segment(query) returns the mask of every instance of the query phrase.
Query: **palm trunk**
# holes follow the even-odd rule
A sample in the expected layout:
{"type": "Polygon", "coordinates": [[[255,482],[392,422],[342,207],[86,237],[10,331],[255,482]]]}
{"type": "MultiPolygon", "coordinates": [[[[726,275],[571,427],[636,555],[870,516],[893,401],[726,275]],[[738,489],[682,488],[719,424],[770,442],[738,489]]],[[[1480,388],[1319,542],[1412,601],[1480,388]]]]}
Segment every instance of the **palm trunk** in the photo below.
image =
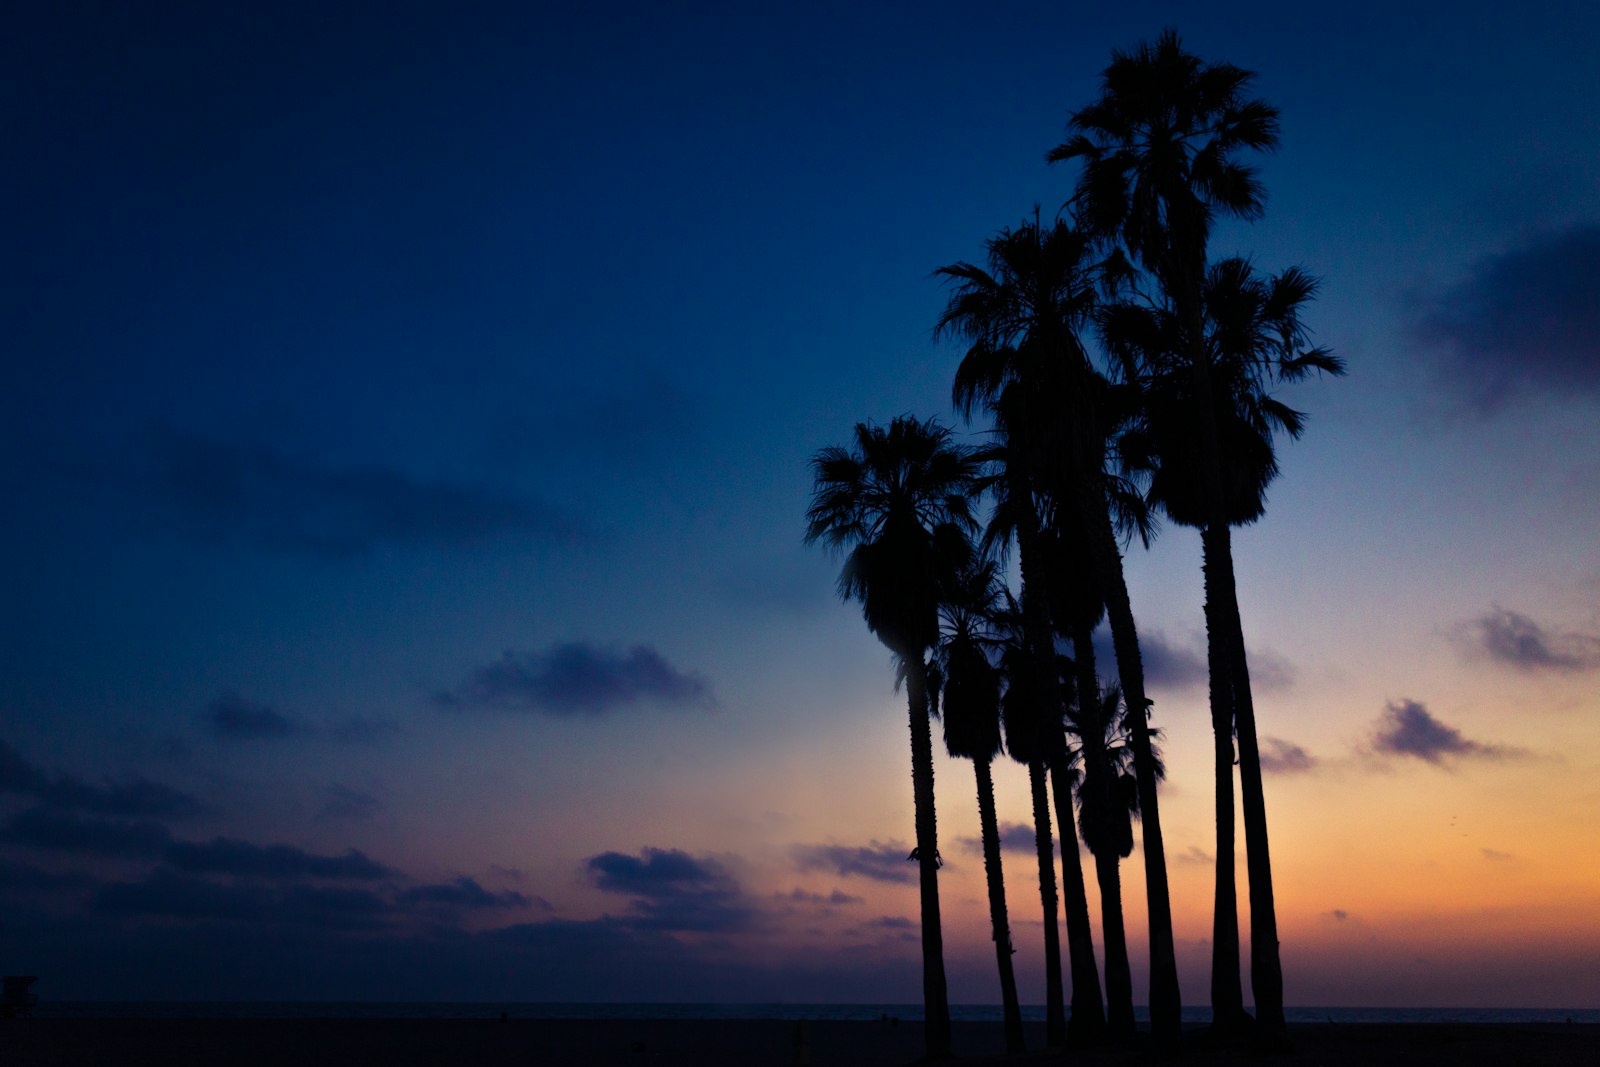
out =
{"type": "Polygon", "coordinates": [[[1068,1033],[1069,1040],[1079,1047],[1098,1043],[1104,1038],[1106,1021],[1089,917],[1070,783],[1063,768],[1051,769],[1050,776],[1061,846],[1063,888],[1070,971],[1073,985],[1068,1033]]]}
{"type": "Polygon", "coordinates": [[[938,862],[931,727],[929,712],[926,668],[919,654],[907,662],[906,678],[912,750],[915,828],[919,864],[926,1054],[929,1059],[946,1058],[950,1053],[950,1019],[947,988],[942,951],[942,935],[937,877],[938,862]]]}
{"type": "Polygon", "coordinates": [[[1256,1005],[1257,1041],[1278,1046],[1287,1040],[1282,1000],[1282,978],[1264,801],[1253,707],[1231,552],[1231,536],[1224,497],[1221,452],[1204,334],[1202,288],[1205,264],[1204,244],[1192,244],[1198,253],[1190,256],[1183,279],[1182,312],[1189,334],[1195,397],[1201,420],[1202,480],[1207,502],[1207,565],[1218,572],[1207,581],[1218,595],[1221,627],[1235,729],[1238,735],[1251,922],[1251,983],[1256,1005]]]}
{"type": "Polygon", "coordinates": [[[1106,977],[1110,1032],[1116,1039],[1125,1040],[1134,1036],[1136,1029],[1132,1000],[1131,974],[1128,962],[1125,931],[1123,923],[1119,857],[1109,851],[1094,857],[1102,904],[1102,917],[1106,958],[1106,977]]]}
{"type": "Polygon", "coordinates": [[[1019,1001],[1012,959],[1013,949],[1010,935],[990,761],[974,759],[981,830],[990,915],[1003,1003],[1005,1041],[1008,1054],[1021,1054],[1025,1049],[1019,1001]]]}
{"type": "Polygon", "coordinates": [[[1234,706],[1239,747],[1242,805],[1245,830],[1251,929],[1251,984],[1256,1006],[1257,1040],[1269,1046],[1282,1046],[1288,1039],[1283,1007],[1283,984],[1259,747],[1231,555],[1231,535],[1225,526],[1215,551],[1225,628],[1232,642],[1234,706]]]}
{"type": "Polygon", "coordinates": [[[1217,832],[1211,985],[1214,1032],[1228,1044],[1238,1039],[1248,1026],[1242,998],[1240,949],[1236,894],[1233,771],[1233,691],[1223,625],[1218,618],[1220,598],[1214,586],[1216,568],[1211,561],[1216,548],[1208,534],[1202,533],[1210,709],[1214,734],[1214,779],[1217,832]]]}
{"type": "MultiPolygon", "coordinates": [[[[1061,708],[1049,614],[1037,582],[1030,582],[1030,572],[1037,562],[1038,519],[1031,504],[1019,509],[1017,528],[1024,639],[1034,677],[1034,691],[1039,705],[1033,710],[1036,733],[1033,744],[1037,757],[1029,762],[1045,919],[1047,1006],[1047,1043],[1055,1048],[1065,1044],[1066,1036],[1054,871],[1050,845],[1051,835],[1044,760],[1061,744],[1061,708]]],[[[1030,500],[1030,490],[1022,468],[1013,462],[1006,466],[1012,496],[1018,500],[1030,500]]]]}
{"type": "Polygon", "coordinates": [[[1101,578],[1121,685],[1127,706],[1141,816],[1143,855],[1149,914],[1150,987],[1149,1006],[1153,1033],[1163,1041],[1176,1041],[1181,1031],[1181,997],[1177,976],[1163,838],[1160,822],[1154,760],[1150,737],[1142,666],[1133,614],[1106,500],[1101,493],[1098,500],[1086,502],[1093,513],[1087,514],[1097,568],[1101,578]]]}
{"type": "MultiPolygon", "coordinates": [[[[1127,954],[1120,881],[1119,858],[1102,845],[1105,857],[1094,851],[1097,881],[1100,890],[1105,958],[1106,1003],[1111,1034],[1121,1040],[1135,1031],[1130,967],[1127,954]]],[[[1105,730],[1099,714],[1100,691],[1091,631],[1087,622],[1076,625],[1073,636],[1078,696],[1079,735],[1084,747],[1084,789],[1088,790],[1093,802],[1085,807],[1085,818],[1092,818],[1095,810],[1103,820],[1109,813],[1111,806],[1106,770],[1104,742],[1105,730]]],[[[1109,836],[1105,827],[1096,827],[1098,835],[1085,834],[1105,842],[1109,836]]]]}
{"type": "Polygon", "coordinates": [[[1040,896],[1042,901],[1046,974],[1046,1040],[1049,1047],[1063,1047],[1066,1040],[1065,1012],[1061,970],[1057,890],[1055,881],[1048,797],[1045,779],[1046,773],[1043,761],[1035,760],[1028,764],[1039,871],[1040,896]]]}

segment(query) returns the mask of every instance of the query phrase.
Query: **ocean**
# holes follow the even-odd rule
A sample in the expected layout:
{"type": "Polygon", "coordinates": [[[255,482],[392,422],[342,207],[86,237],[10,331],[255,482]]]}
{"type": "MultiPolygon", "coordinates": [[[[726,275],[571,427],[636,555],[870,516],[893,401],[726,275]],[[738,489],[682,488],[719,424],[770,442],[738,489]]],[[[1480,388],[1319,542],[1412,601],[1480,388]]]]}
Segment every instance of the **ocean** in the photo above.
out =
{"type": "MultiPolygon", "coordinates": [[[[226,1001],[142,1002],[41,1001],[34,1012],[38,1018],[150,1018],[173,1019],[229,1018],[270,1019],[499,1019],[647,1019],[814,1020],[869,1021],[889,1018],[913,1022],[923,1018],[920,1004],[692,1003],[492,1003],[378,1002],[230,1002],[226,1001]]],[[[1600,1009],[1320,1007],[1287,1007],[1285,1016],[1292,1022],[1374,1023],[1411,1022],[1514,1023],[1600,1023],[1600,1009]]],[[[1000,1005],[951,1005],[952,1019],[968,1021],[998,1021],[1003,1017],[1000,1005]]],[[[1184,1023],[1202,1025],[1210,1022],[1210,1006],[1196,1006],[1183,1009],[1184,1023]]],[[[1045,1014],[1043,1005],[1023,1005],[1023,1019],[1043,1021],[1045,1014]]],[[[1141,1022],[1148,1018],[1144,1008],[1134,1009],[1141,1022]]]]}

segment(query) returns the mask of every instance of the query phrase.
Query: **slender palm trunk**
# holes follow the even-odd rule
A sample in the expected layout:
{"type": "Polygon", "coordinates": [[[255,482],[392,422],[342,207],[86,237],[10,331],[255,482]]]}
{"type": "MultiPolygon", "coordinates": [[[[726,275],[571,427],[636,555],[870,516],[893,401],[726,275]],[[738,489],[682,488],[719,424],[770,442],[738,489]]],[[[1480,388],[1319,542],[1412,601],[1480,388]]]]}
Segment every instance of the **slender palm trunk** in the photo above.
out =
{"type": "Polygon", "coordinates": [[[1066,919],[1070,973],[1073,985],[1068,1033],[1070,1043],[1081,1046],[1099,1043],[1105,1035],[1106,1023],[1090,922],[1069,777],[1064,768],[1051,768],[1050,776],[1061,847],[1064,908],[1066,919]]]}
{"type": "Polygon", "coordinates": [[[1283,983],[1260,756],[1250,683],[1232,562],[1230,532],[1224,527],[1217,547],[1218,582],[1225,625],[1232,643],[1234,707],[1239,748],[1242,806],[1244,820],[1251,929],[1251,984],[1256,1006],[1257,1040],[1269,1046],[1281,1046],[1288,1039],[1283,1007],[1283,983]]]}
{"type": "MultiPolygon", "coordinates": [[[[1135,1029],[1130,968],[1127,953],[1120,880],[1120,858],[1104,846],[1094,855],[1097,881],[1100,891],[1105,962],[1106,1002],[1110,1032],[1120,1040],[1132,1035],[1135,1029]]],[[[1104,749],[1104,723],[1100,721],[1100,692],[1091,632],[1088,624],[1079,624],[1073,633],[1074,655],[1077,674],[1079,732],[1084,748],[1084,787],[1093,801],[1085,811],[1098,811],[1103,820],[1111,810],[1104,749]]],[[[1107,841],[1106,827],[1097,827],[1096,840],[1107,841]]]]}
{"type": "MultiPolygon", "coordinates": [[[[1020,508],[1017,525],[1024,639],[1034,677],[1034,690],[1038,704],[1034,711],[1036,758],[1029,763],[1040,865],[1041,895],[1044,902],[1047,981],[1047,1044],[1057,1047],[1065,1045],[1066,1035],[1054,870],[1050,845],[1051,835],[1044,759],[1061,745],[1061,707],[1049,614],[1037,581],[1030,581],[1032,568],[1037,565],[1038,519],[1030,503],[1020,508]]],[[[1016,463],[1007,463],[1007,475],[1013,500],[1028,501],[1031,493],[1024,470],[1016,463]]]]}
{"type": "Polygon", "coordinates": [[[1133,1012],[1131,974],[1128,962],[1125,931],[1123,925],[1119,858],[1112,852],[1094,856],[1102,903],[1102,917],[1106,958],[1106,977],[1110,1032],[1116,1039],[1125,1040],[1135,1035],[1136,1026],[1133,1012]]]}
{"type": "Polygon", "coordinates": [[[1028,764],[1039,872],[1040,893],[1043,910],[1046,972],[1046,1040],[1049,1047],[1063,1047],[1066,1040],[1064,997],[1061,970],[1057,891],[1052,852],[1052,839],[1045,767],[1042,761],[1036,760],[1028,764]]]}
{"type": "Polygon", "coordinates": [[[945,971],[942,953],[942,935],[937,877],[938,861],[931,726],[929,712],[926,668],[919,654],[907,662],[906,678],[912,750],[915,827],[919,864],[926,1054],[929,1059],[946,1058],[950,1053],[950,1019],[945,971]]]}
{"type": "Polygon", "coordinates": [[[1282,977],[1264,800],[1253,706],[1237,596],[1223,486],[1221,452],[1203,326],[1202,280],[1204,276],[1205,256],[1203,240],[1175,246],[1192,249],[1181,278],[1178,299],[1189,336],[1195,399],[1201,419],[1202,480],[1207,502],[1206,563],[1216,574],[1208,574],[1207,583],[1221,597],[1217,607],[1232,702],[1234,724],[1239,740],[1241,792],[1245,830],[1251,930],[1251,983],[1256,1005],[1256,1039],[1268,1045],[1280,1045],[1288,1039],[1283,1012],[1282,977]]]}
{"type": "Polygon", "coordinates": [[[1210,708],[1214,735],[1214,769],[1217,836],[1211,986],[1214,1032],[1228,1043],[1238,1039],[1249,1025],[1242,999],[1240,945],[1237,910],[1233,776],[1233,691],[1223,623],[1218,618],[1219,596],[1214,588],[1215,568],[1210,561],[1215,548],[1209,535],[1202,533],[1210,708]]]}
{"type": "Polygon", "coordinates": [[[1013,950],[1010,934],[990,761],[974,759],[976,776],[982,840],[991,923],[1002,995],[1006,1047],[1008,1054],[1019,1054],[1025,1050],[1020,1008],[1012,958],[1013,950]]]}
{"type": "Polygon", "coordinates": [[[1123,694],[1128,706],[1128,719],[1140,807],[1149,921],[1151,974],[1149,1004],[1153,1032],[1160,1040],[1176,1041],[1181,1031],[1181,997],[1177,976],[1170,901],[1147,707],[1137,633],[1115,536],[1104,496],[1100,493],[1098,501],[1087,501],[1085,517],[1104,594],[1123,694]]]}

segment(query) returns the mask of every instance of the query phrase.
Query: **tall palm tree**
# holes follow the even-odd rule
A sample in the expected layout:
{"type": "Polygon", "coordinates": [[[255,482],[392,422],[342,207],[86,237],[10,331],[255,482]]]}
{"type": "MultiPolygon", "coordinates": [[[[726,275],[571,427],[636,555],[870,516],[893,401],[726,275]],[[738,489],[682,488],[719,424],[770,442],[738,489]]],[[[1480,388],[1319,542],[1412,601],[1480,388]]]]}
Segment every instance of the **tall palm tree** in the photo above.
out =
{"type": "Polygon", "coordinates": [[[1000,699],[1001,675],[985,647],[994,640],[988,630],[1000,593],[995,563],[987,560],[965,569],[940,611],[945,626],[936,656],[942,682],[944,737],[951,757],[971,759],[975,768],[982,843],[992,931],[1002,995],[1006,1049],[1011,1054],[1024,1052],[1024,1039],[1014,969],[991,766],[1001,749],[1000,699]]]}
{"type": "Polygon", "coordinates": [[[1095,956],[1079,842],[1078,822],[1074,813],[1073,793],[1076,783],[1063,729],[1063,721],[1067,713],[1067,696],[1072,688],[1070,677],[1055,677],[1054,682],[1063,699],[1054,719],[1046,725],[1047,765],[1057,821],[1057,836],[1061,844],[1063,901],[1073,982],[1073,1025],[1069,1024],[1069,1037],[1079,1044],[1097,1043],[1106,1032],[1104,1007],[1095,956]],[[1084,1004],[1090,1013],[1087,1019],[1079,1018],[1084,1004]]]}
{"type": "Polygon", "coordinates": [[[1304,431],[1305,417],[1267,392],[1274,385],[1299,380],[1311,373],[1343,374],[1343,361],[1322,348],[1307,348],[1300,314],[1315,292],[1316,281],[1298,267],[1263,277],[1243,258],[1231,258],[1209,267],[1203,287],[1203,345],[1211,365],[1211,424],[1217,432],[1225,525],[1209,524],[1210,506],[1193,443],[1205,423],[1186,363],[1190,351],[1181,318],[1168,306],[1122,305],[1105,317],[1105,338],[1127,374],[1143,381],[1147,405],[1139,427],[1123,437],[1124,458],[1151,471],[1148,497],[1176,523],[1201,530],[1211,684],[1218,837],[1212,992],[1219,1027],[1226,1033],[1239,1028],[1244,1015],[1239,978],[1239,953],[1235,895],[1232,773],[1235,733],[1239,740],[1241,777],[1260,776],[1257,737],[1232,566],[1230,526],[1252,523],[1264,514],[1266,489],[1279,472],[1272,436],[1280,431],[1295,439],[1304,431]]]}
{"type": "MultiPolygon", "coordinates": [[[[1067,717],[1067,734],[1080,738],[1079,752],[1062,751],[1069,762],[1052,778],[1077,785],[1082,838],[1096,860],[1096,875],[1100,890],[1105,961],[1105,983],[1109,1030],[1114,1037],[1125,1038],[1134,1032],[1133,997],[1123,921],[1120,871],[1115,859],[1108,865],[1100,848],[1090,843],[1108,838],[1105,828],[1089,824],[1110,809],[1109,793],[1113,786],[1105,761],[1096,755],[1102,744],[1104,710],[1092,634],[1105,616],[1105,596],[1093,569],[1082,565],[1087,555],[1080,517],[1069,511],[1051,515],[1047,540],[1052,620],[1057,633],[1072,643],[1073,657],[1060,657],[1063,688],[1074,694],[1067,717]],[[1080,803],[1087,793],[1097,800],[1080,803]]],[[[1131,483],[1112,480],[1119,519],[1148,544],[1151,526],[1148,508],[1131,483]]],[[[1058,809],[1071,807],[1070,789],[1066,797],[1058,799],[1058,809]]],[[[1122,398],[1130,401],[1138,398],[1131,392],[1122,398]]]]}
{"type": "Polygon", "coordinates": [[[860,601],[867,626],[889,648],[906,683],[911,737],[916,849],[919,866],[926,1046],[930,1059],[950,1055],[950,1019],[943,959],[937,875],[938,861],[927,657],[939,637],[938,605],[968,553],[967,534],[974,526],[969,505],[976,471],[970,449],[952,442],[949,428],[903,415],[885,427],[858,422],[852,447],[822,448],[812,460],[815,489],[807,517],[806,541],[849,550],[838,583],[842,599],[860,601]]]}
{"type": "MultiPolygon", "coordinates": [[[[1082,771],[1085,787],[1078,790],[1080,822],[1085,842],[1094,858],[1101,893],[1110,1027],[1116,1036],[1130,1036],[1134,1030],[1131,991],[1121,913],[1120,860],[1130,855],[1133,847],[1132,818],[1139,813],[1137,777],[1133,768],[1128,719],[1118,689],[1112,687],[1087,699],[1080,695],[1073,720],[1074,745],[1070,756],[1082,771]]],[[[1165,774],[1157,752],[1155,768],[1158,778],[1165,774]]]]}
{"type": "MultiPolygon", "coordinates": [[[[1062,982],[1058,912],[1059,899],[1053,859],[1053,844],[1047,783],[1045,727],[1041,721],[1042,685],[1035,658],[1023,632],[1021,607],[1013,601],[1005,624],[1009,632],[999,664],[1005,682],[1001,705],[1008,754],[1028,770],[1042,912],[1046,973],[1046,1045],[1059,1047],[1066,1043],[1068,1034],[1062,982]]],[[[1074,976],[1074,998],[1084,985],[1074,976]]],[[[1098,1002],[1098,977],[1094,994],[1098,1002]]]]}
{"type": "Polygon", "coordinates": [[[1063,1006],[1054,872],[1051,861],[1048,781],[1056,793],[1061,842],[1077,841],[1068,787],[1063,810],[1060,775],[1066,758],[1062,731],[1063,691],[1057,681],[1042,550],[1046,538],[1040,524],[1033,472],[1037,449],[1031,429],[1046,412],[1030,411],[1030,393],[1014,384],[992,405],[996,420],[994,444],[978,452],[991,471],[980,483],[995,496],[992,517],[985,534],[985,550],[1003,557],[1014,538],[1020,547],[1021,600],[1002,615],[1010,635],[1010,654],[1003,661],[1008,679],[1007,735],[1012,755],[1029,766],[1045,923],[1047,1040],[1058,1045],[1067,1039],[1080,1046],[1097,1042],[1104,1033],[1104,1018],[1081,867],[1075,848],[1062,847],[1062,880],[1072,987],[1072,1011],[1069,1025],[1063,1006]]]}
{"type": "MultiPolygon", "coordinates": [[[[1135,1033],[1131,971],[1128,961],[1118,860],[1131,852],[1109,852],[1106,842],[1112,838],[1106,824],[1114,782],[1105,754],[1106,745],[1103,701],[1097,686],[1087,686],[1075,663],[1063,657],[1063,670],[1076,695],[1067,716],[1069,746],[1062,753],[1065,764],[1057,777],[1076,786],[1079,832],[1094,861],[1100,895],[1108,1032],[1115,1038],[1125,1040],[1135,1033]],[[1074,736],[1078,744],[1069,745],[1074,736]]],[[[1072,792],[1058,799],[1058,806],[1072,807],[1072,792]]]]}
{"type": "MultiPolygon", "coordinates": [[[[1082,340],[1103,292],[1121,275],[1119,256],[1097,261],[1093,236],[1063,220],[1045,228],[1035,219],[988,241],[988,269],[961,262],[937,271],[957,287],[936,327],[936,335],[951,331],[970,343],[952,389],[956,406],[967,415],[980,403],[995,412],[1010,388],[1027,399],[1016,406],[1030,415],[1025,424],[1032,460],[1044,476],[1036,484],[1050,487],[1058,510],[1079,522],[1089,563],[1096,575],[1109,617],[1121,686],[1134,709],[1132,736],[1142,812],[1151,968],[1150,1009],[1155,1031],[1164,1038],[1177,1037],[1181,1011],[1153,752],[1150,747],[1142,664],[1113,516],[1107,462],[1112,416],[1109,384],[1095,369],[1082,340]]],[[[1038,550],[1024,543],[1019,526],[1019,548],[1024,569],[1038,550]]],[[[1040,667],[1053,675],[1053,664],[1040,667]]]]}
{"type": "MultiPolygon", "coordinates": [[[[1185,51],[1177,34],[1169,29],[1154,44],[1144,43],[1131,52],[1116,52],[1103,74],[1101,98],[1071,115],[1069,139],[1046,154],[1051,162],[1079,159],[1082,164],[1074,199],[1087,224],[1106,237],[1120,241],[1131,257],[1152,273],[1183,326],[1188,349],[1187,366],[1201,426],[1192,446],[1198,451],[1207,527],[1225,531],[1228,526],[1218,432],[1214,417],[1212,369],[1204,343],[1202,292],[1211,226],[1219,213],[1253,221],[1264,212],[1264,192],[1255,169],[1238,158],[1241,151],[1274,149],[1278,139],[1278,112],[1273,106],[1246,95],[1254,74],[1226,63],[1208,63],[1185,51]]],[[[1261,1037],[1271,1044],[1284,1040],[1282,981],[1258,751],[1241,736],[1240,752],[1251,907],[1252,980],[1261,1037]]],[[[1250,696],[1242,643],[1224,621],[1211,638],[1220,644],[1212,695],[1232,708],[1213,715],[1233,720],[1250,696]]],[[[1207,567],[1224,565],[1207,557],[1207,567]]]]}

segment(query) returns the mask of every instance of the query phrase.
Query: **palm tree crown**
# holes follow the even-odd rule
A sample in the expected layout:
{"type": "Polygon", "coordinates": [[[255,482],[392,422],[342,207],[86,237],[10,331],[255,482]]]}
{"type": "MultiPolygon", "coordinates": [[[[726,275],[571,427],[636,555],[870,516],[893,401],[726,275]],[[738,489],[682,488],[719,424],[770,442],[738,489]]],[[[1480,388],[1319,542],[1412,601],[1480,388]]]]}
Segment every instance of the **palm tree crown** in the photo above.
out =
{"type": "MultiPolygon", "coordinates": [[[[1295,382],[1314,372],[1342,375],[1345,363],[1326,349],[1306,347],[1307,332],[1299,313],[1315,294],[1316,279],[1298,267],[1269,277],[1258,274],[1247,260],[1235,257],[1210,266],[1203,290],[1203,349],[1208,360],[1225,512],[1230,526],[1252,523],[1265,512],[1265,490],[1279,470],[1271,439],[1279,430],[1297,439],[1305,428],[1305,414],[1280,402],[1268,391],[1277,385],[1295,382]]],[[[1141,383],[1145,402],[1139,425],[1120,440],[1126,464],[1151,472],[1148,498],[1180,526],[1203,527],[1209,519],[1199,452],[1192,444],[1203,431],[1188,360],[1191,350],[1181,320],[1169,308],[1120,304],[1104,313],[1101,332],[1125,379],[1141,383]]]]}
{"type": "Polygon", "coordinates": [[[1099,233],[1121,237],[1131,256],[1154,271],[1164,285],[1176,282],[1171,269],[1193,269],[1193,263],[1183,261],[1205,247],[1216,213],[1254,220],[1263,212],[1265,193],[1255,168],[1238,160],[1240,149],[1270,151],[1278,144],[1278,109],[1246,95],[1254,74],[1227,63],[1208,63],[1185,51],[1176,32],[1168,29],[1152,45],[1146,41],[1130,52],[1116,51],[1104,73],[1101,99],[1075,112],[1069,122],[1070,138],[1046,154],[1051,163],[1078,158],[1084,163],[1076,199],[1086,221],[1099,233]]]}
{"type": "Polygon", "coordinates": [[[938,640],[938,605],[947,579],[966,552],[965,533],[973,527],[970,493],[977,472],[970,448],[951,441],[951,431],[931,418],[925,421],[902,415],[885,427],[863,422],[856,425],[854,449],[835,446],[819,450],[813,461],[816,489],[807,517],[806,542],[851,549],[838,580],[841,597],[861,601],[867,625],[900,659],[918,657],[938,640]]]}

